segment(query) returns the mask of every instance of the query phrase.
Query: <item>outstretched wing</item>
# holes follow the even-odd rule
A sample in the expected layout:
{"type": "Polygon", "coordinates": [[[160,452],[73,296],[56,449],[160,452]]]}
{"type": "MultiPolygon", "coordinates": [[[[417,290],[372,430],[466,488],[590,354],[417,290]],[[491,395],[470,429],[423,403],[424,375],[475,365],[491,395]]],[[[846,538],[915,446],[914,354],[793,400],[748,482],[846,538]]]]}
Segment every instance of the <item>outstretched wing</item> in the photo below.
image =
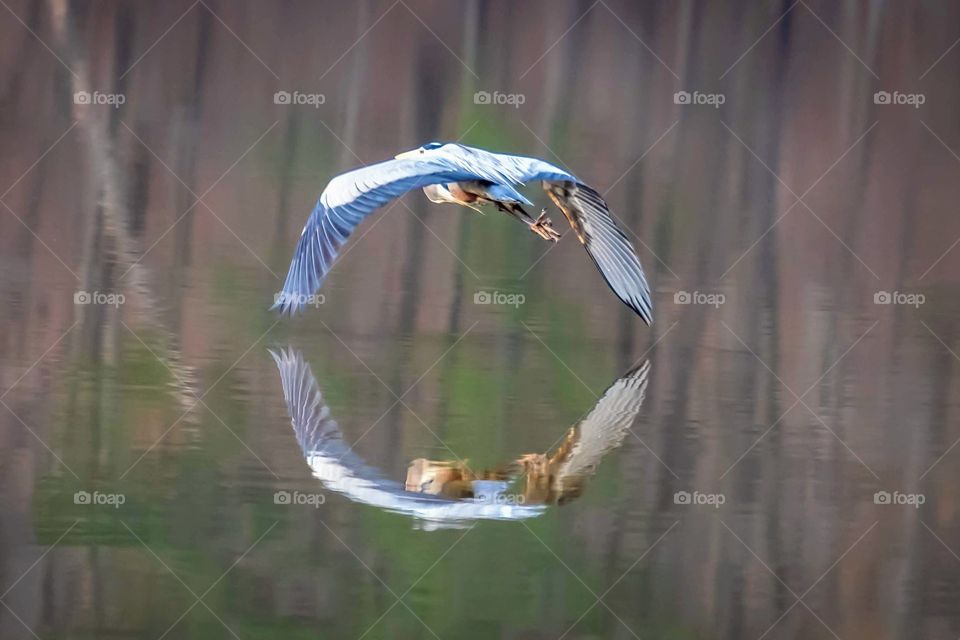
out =
{"type": "Polygon", "coordinates": [[[649,325],[653,322],[650,291],[640,261],[632,244],[614,220],[605,201],[595,190],[582,183],[569,181],[558,182],[544,181],[544,188],[553,201],[562,211],[593,261],[614,293],[649,325]]]}
{"type": "Polygon", "coordinates": [[[652,321],[652,303],[648,284],[638,257],[632,244],[614,220],[606,203],[596,191],[568,172],[551,164],[535,158],[502,154],[487,154],[494,157],[510,176],[521,183],[541,180],[546,192],[562,211],[606,281],[617,296],[649,325],[652,321]]]}
{"type": "Polygon", "coordinates": [[[282,291],[277,294],[273,308],[292,314],[310,302],[311,296],[318,290],[337,257],[339,251],[355,228],[371,213],[386,203],[410,190],[434,184],[467,180],[487,180],[493,182],[501,182],[511,180],[493,166],[468,166],[455,156],[448,154],[434,154],[425,159],[395,159],[364,167],[335,177],[322,193],[300,236],[282,291]]]}

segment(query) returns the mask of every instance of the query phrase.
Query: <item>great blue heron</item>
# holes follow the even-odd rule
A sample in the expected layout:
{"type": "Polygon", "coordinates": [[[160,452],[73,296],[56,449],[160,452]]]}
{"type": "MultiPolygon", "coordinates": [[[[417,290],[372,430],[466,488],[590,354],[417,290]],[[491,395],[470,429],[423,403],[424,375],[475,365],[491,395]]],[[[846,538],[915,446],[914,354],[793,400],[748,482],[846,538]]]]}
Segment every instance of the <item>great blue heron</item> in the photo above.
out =
{"type": "Polygon", "coordinates": [[[326,489],[342,495],[352,501],[411,516],[428,527],[458,527],[475,520],[519,520],[539,516],[548,505],[568,502],[579,496],[585,484],[607,453],[619,447],[639,412],[644,399],[650,365],[649,361],[623,375],[611,384],[587,416],[570,428],[552,452],[525,455],[503,469],[474,472],[462,461],[432,461],[421,458],[410,463],[405,484],[388,478],[353,452],[326,404],[315,377],[299,350],[288,348],[270,352],[276,362],[292,427],[307,464],[326,489]],[[520,480],[524,483],[515,496],[507,493],[510,486],[520,480]]]}
{"type": "Polygon", "coordinates": [[[419,148],[397,155],[394,159],[353,170],[333,178],[321,195],[301,234],[282,291],[276,295],[274,308],[286,313],[294,313],[307,304],[319,288],[351,232],[372,212],[389,201],[415,188],[422,188],[431,202],[454,203],[475,209],[480,205],[492,205],[525,223],[536,234],[548,241],[556,241],[559,236],[546,216],[546,208],[535,220],[522,207],[533,204],[515,189],[526,182],[540,181],[550,198],[561,210],[602,275],[615,294],[648,324],[652,323],[652,304],[648,285],[634,247],[615,222],[603,198],[594,190],[566,171],[539,159],[491,152],[454,143],[431,142],[419,148]]]}

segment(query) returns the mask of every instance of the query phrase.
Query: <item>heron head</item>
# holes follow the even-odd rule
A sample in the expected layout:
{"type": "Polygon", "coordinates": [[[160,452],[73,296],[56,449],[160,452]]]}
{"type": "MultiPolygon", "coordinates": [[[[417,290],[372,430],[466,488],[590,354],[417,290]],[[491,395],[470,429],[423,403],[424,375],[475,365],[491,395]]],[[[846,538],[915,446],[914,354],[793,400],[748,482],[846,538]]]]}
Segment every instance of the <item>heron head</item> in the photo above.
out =
{"type": "Polygon", "coordinates": [[[394,157],[397,159],[414,159],[418,157],[423,156],[444,146],[446,143],[438,142],[430,142],[418,148],[405,152],[399,154],[394,157]]]}

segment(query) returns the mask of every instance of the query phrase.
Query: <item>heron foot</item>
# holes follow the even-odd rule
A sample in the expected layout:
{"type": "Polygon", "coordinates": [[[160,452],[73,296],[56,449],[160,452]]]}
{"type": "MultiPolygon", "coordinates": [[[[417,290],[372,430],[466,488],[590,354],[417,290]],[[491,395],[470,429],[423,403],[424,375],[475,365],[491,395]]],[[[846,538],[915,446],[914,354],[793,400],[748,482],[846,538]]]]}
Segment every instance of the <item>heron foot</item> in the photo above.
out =
{"type": "Polygon", "coordinates": [[[530,230],[546,240],[556,242],[562,236],[552,227],[552,220],[547,215],[547,209],[543,208],[539,216],[530,226],[530,230]]]}

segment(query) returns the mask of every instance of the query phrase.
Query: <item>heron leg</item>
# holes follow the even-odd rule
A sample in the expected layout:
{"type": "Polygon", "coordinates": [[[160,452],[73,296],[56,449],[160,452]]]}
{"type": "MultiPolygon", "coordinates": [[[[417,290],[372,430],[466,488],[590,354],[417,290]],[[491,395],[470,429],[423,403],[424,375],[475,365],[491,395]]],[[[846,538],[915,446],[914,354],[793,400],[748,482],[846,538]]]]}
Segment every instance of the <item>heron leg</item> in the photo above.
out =
{"type": "Polygon", "coordinates": [[[536,220],[532,229],[537,233],[546,239],[555,242],[557,242],[563,236],[553,228],[552,221],[547,215],[547,208],[542,208],[541,212],[536,220]],[[546,237],[540,232],[543,231],[547,233],[546,237]]]}
{"type": "Polygon", "coordinates": [[[562,236],[552,227],[552,222],[546,214],[547,211],[545,207],[536,219],[532,218],[523,208],[519,203],[503,203],[498,201],[494,203],[501,210],[528,225],[531,231],[535,233],[545,240],[555,242],[562,236]]]}

